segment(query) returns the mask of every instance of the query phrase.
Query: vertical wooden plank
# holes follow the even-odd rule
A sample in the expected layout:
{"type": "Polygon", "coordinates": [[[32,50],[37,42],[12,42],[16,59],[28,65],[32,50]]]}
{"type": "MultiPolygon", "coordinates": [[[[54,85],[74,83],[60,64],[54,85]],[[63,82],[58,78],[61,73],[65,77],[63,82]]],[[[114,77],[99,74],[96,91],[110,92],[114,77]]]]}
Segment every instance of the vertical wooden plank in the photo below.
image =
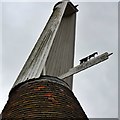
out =
{"type": "Polygon", "coordinates": [[[38,77],[40,76],[43,69],[51,47],[55,36],[58,28],[61,22],[62,17],[63,15],[68,2],[69,1],[63,1],[55,7],[55,9],[52,14],[41,35],[36,44],[27,60],[18,77],[16,81],[13,86],[13,87],[21,82],[25,81],[29,79],[38,77]]]}

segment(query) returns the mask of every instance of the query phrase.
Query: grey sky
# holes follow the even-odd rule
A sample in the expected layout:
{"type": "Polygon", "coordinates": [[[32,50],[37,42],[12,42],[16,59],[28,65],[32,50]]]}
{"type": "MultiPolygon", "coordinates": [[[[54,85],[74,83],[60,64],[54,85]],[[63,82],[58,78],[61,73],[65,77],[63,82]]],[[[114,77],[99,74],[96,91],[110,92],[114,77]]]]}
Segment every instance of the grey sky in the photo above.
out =
{"type": "MultiPolygon", "coordinates": [[[[75,59],[75,65],[79,65],[79,59],[88,55],[95,51],[102,53],[106,52],[106,51],[115,53],[110,57],[110,59],[98,65],[84,71],[74,76],[74,80],[73,91],[82,106],[88,117],[93,118],[93,117],[97,118],[102,117],[100,118],[107,117],[111,118],[113,117],[117,118],[118,116],[118,60],[118,28],[117,30],[118,24],[118,13],[117,3],[107,2],[80,2],[78,7],[79,11],[77,14],[76,38],[75,59]]],[[[22,3],[22,2],[17,3],[13,2],[3,2],[2,5],[3,9],[2,10],[2,46],[3,50],[1,54],[2,54],[2,79],[0,81],[2,81],[0,89],[0,95],[1,99],[0,104],[0,111],[2,110],[8,98],[8,95],[11,88],[22,67],[31,51],[33,47],[44,27],[48,19],[51,14],[53,6],[57,2],[45,2],[47,3],[39,2],[40,3],[26,2],[22,3]]]]}

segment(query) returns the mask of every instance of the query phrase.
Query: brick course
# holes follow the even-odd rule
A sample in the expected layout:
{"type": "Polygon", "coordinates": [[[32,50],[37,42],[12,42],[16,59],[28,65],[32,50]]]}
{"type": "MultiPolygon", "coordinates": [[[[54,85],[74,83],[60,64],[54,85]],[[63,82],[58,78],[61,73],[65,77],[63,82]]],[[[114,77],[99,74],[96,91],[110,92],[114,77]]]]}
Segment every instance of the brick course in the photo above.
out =
{"type": "MultiPolygon", "coordinates": [[[[63,85],[56,82],[52,82],[52,80],[50,81],[48,76],[48,80],[44,78],[34,79],[30,80],[19,85],[18,85],[10,91],[9,98],[2,112],[2,119],[22,119],[20,120],[26,119],[30,120],[32,119],[36,120],[39,119],[43,120],[44,119],[71,119],[88,120],[88,119],[81,106],[71,90],[63,85]]],[[[56,80],[58,79],[56,78],[55,78],[56,80]]]]}

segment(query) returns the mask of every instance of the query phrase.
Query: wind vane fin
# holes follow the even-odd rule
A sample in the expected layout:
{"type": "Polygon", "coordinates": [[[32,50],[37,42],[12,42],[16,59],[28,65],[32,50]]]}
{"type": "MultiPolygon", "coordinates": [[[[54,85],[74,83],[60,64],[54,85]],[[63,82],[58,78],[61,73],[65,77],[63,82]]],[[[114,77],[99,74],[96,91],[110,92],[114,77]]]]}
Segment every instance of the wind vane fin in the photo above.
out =
{"type": "Polygon", "coordinates": [[[63,79],[75,74],[84,70],[95,65],[104,61],[108,59],[110,55],[114,54],[112,53],[109,54],[108,52],[106,52],[94,58],[79,65],[70,69],[69,70],[69,71],[59,76],[58,77],[58,78],[63,79]]]}

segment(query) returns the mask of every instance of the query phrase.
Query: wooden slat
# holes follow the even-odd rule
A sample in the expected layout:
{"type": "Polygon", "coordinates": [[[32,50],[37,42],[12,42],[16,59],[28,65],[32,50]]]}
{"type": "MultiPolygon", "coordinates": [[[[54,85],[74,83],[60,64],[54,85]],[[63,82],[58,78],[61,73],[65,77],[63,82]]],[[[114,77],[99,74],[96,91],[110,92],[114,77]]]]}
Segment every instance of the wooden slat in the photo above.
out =
{"type": "Polygon", "coordinates": [[[95,65],[104,61],[107,60],[112,53],[110,54],[109,55],[106,51],[104,54],[102,54],[97,57],[92,59],[87,62],[81,64],[73,68],[72,68],[67,72],[59,76],[58,78],[63,79],[75,74],[84,70],[95,65]]]}
{"type": "MultiPolygon", "coordinates": [[[[59,28],[55,37],[55,40],[54,41],[48,57],[46,64],[46,73],[47,75],[58,76],[62,74],[67,72],[69,69],[73,67],[74,61],[74,54],[75,38],[75,27],[76,15],[75,13],[71,15],[66,17],[65,16],[63,17],[59,28]]],[[[72,90],[72,80],[73,78],[71,77],[63,80],[66,81],[69,85],[72,90]]]]}
{"type": "Polygon", "coordinates": [[[31,53],[25,64],[18,77],[16,81],[13,86],[18,85],[16,84],[20,84],[19,83],[32,78],[36,78],[40,76],[45,64],[47,58],[51,47],[55,36],[59,26],[61,22],[62,17],[65,11],[65,9],[68,3],[68,1],[63,1],[63,2],[56,6],[56,8],[53,12],[51,16],[42,33],[36,44],[31,53]]]}

